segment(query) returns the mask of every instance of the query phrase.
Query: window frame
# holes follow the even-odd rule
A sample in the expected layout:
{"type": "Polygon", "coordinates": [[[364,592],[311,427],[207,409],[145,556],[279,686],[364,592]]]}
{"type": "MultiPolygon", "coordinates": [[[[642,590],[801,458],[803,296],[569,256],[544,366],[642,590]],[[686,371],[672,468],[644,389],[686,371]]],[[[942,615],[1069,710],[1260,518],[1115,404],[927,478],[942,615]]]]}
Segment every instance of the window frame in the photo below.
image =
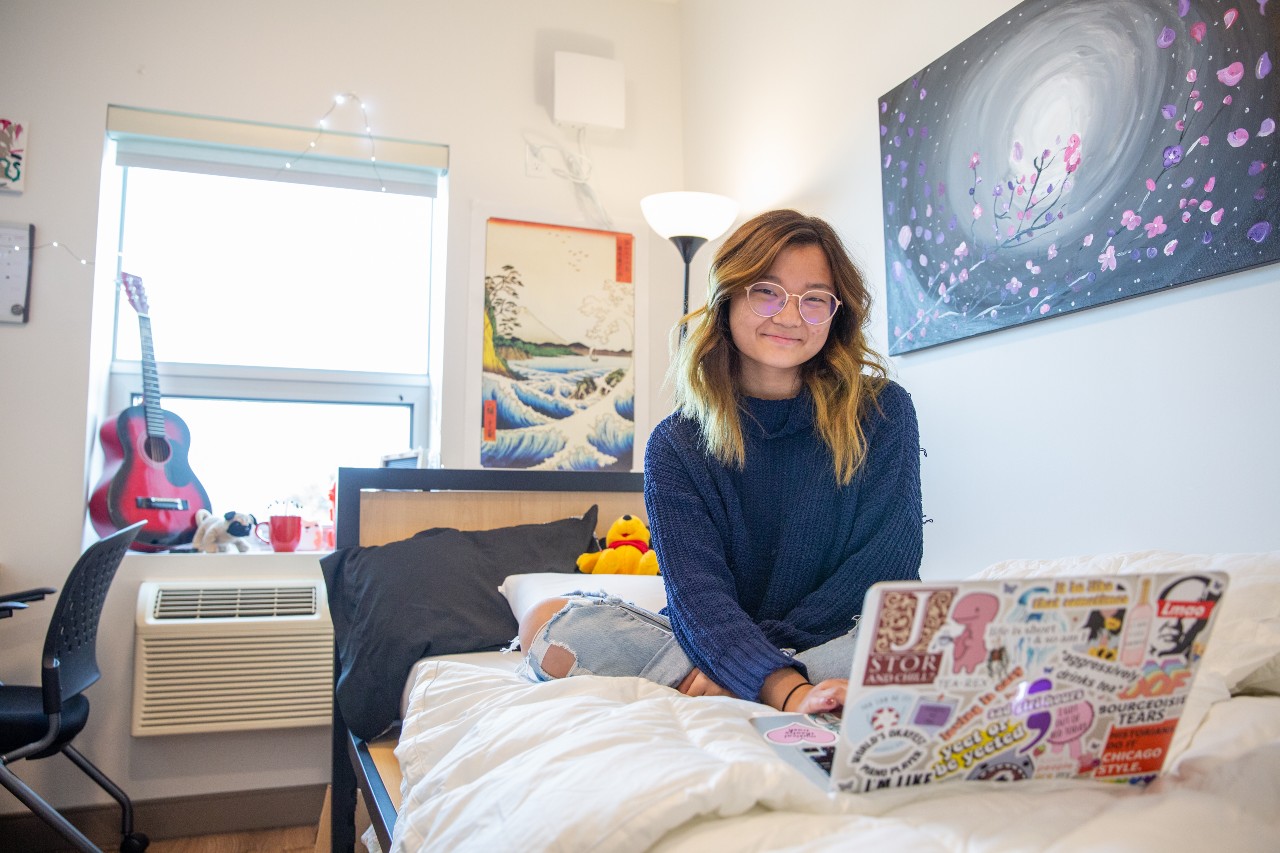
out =
{"type": "MultiPolygon", "coordinates": [[[[185,397],[216,400],[369,405],[404,405],[410,408],[410,445],[402,449],[422,449],[426,454],[431,446],[428,428],[430,421],[430,382],[427,375],[305,369],[252,366],[232,366],[166,362],[157,360],[156,366],[161,388],[161,405],[165,397],[185,397]]],[[[108,382],[108,411],[117,412],[134,405],[134,398],[142,395],[142,363],[136,360],[112,359],[108,382]]]]}
{"type": "MultiPolygon", "coordinates": [[[[147,148],[155,141],[183,155],[194,152],[192,161],[173,161],[169,171],[209,173],[199,167],[199,152],[243,148],[257,160],[247,168],[263,178],[262,152],[276,150],[282,158],[310,167],[309,175],[294,169],[283,181],[351,187],[358,181],[349,174],[353,162],[366,160],[367,145],[378,145],[378,179],[386,192],[425,195],[433,199],[430,220],[431,259],[424,271],[429,309],[437,308],[435,293],[446,247],[442,227],[447,218],[448,146],[382,137],[205,117],[109,105],[105,169],[116,170],[102,185],[119,191],[110,229],[117,247],[116,282],[121,278],[119,254],[130,167],[151,165],[143,162],[119,162],[118,145],[147,148]],[[298,160],[299,139],[321,140],[331,149],[328,157],[298,160]]],[[[408,450],[420,450],[423,460],[440,456],[439,417],[431,408],[440,395],[432,385],[433,330],[439,327],[428,312],[423,324],[428,362],[418,374],[155,361],[162,396],[236,401],[409,406],[411,424],[408,450]]],[[[129,310],[119,286],[115,287],[106,388],[107,412],[116,412],[133,405],[134,397],[142,395],[142,361],[116,358],[119,331],[129,310]]],[[[251,177],[233,165],[227,175],[251,177]]]]}

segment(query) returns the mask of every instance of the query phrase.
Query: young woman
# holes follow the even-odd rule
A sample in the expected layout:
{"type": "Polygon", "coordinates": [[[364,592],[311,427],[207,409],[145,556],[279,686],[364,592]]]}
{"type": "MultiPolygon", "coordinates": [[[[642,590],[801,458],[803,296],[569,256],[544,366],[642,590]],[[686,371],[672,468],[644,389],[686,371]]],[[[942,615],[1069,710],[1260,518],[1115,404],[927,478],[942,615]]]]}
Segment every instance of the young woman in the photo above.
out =
{"type": "Polygon", "coordinates": [[[669,602],[661,616],[601,594],[553,599],[534,607],[521,622],[521,640],[533,672],[542,679],[584,673],[644,676],[691,695],[731,695],[760,701],[784,711],[831,712],[841,709],[864,592],[874,581],[918,578],[923,546],[918,426],[908,393],[887,378],[884,365],[863,336],[871,301],[865,283],[833,229],[823,220],[779,209],[745,222],[722,244],[712,263],[709,303],[685,319],[693,321],[673,363],[676,411],[657,426],[648,441],[645,460],[645,504],[669,602]]]}

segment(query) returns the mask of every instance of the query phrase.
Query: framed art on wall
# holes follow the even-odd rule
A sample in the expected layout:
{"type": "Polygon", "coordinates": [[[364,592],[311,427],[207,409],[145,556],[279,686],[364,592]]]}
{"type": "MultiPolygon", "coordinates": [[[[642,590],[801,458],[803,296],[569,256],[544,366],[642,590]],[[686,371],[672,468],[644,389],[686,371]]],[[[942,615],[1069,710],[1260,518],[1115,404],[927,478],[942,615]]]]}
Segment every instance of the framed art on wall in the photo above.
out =
{"type": "Polygon", "coordinates": [[[638,366],[636,234],[625,230],[610,230],[494,215],[481,216],[483,246],[483,307],[479,321],[480,367],[479,455],[482,467],[566,470],[631,470],[634,466],[638,366]]]}
{"type": "Polygon", "coordinates": [[[1016,6],[882,97],[879,107],[889,351],[899,354],[1173,287],[1280,260],[1280,73],[1272,73],[1280,43],[1280,15],[1260,3],[1221,3],[1208,0],[1029,0],[1016,6]]]}
{"type": "Polygon", "coordinates": [[[0,191],[12,193],[20,193],[24,190],[27,123],[6,118],[0,118],[0,191]]]}

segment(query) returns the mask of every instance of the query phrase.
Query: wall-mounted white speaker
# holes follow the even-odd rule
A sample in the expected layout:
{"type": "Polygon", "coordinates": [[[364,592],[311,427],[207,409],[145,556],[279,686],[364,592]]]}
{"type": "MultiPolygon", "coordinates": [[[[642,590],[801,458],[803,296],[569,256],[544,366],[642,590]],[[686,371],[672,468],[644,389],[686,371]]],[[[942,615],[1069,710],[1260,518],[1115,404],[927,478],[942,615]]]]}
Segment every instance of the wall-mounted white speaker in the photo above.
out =
{"type": "Polygon", "coordinates": [[[581,54],[559,51],[554,53],[554,98],[553,117],[556,123],[568,125],[587,125],[621,129],[625,127],[625,84],[624,65],[619,61],[581,54]]]}

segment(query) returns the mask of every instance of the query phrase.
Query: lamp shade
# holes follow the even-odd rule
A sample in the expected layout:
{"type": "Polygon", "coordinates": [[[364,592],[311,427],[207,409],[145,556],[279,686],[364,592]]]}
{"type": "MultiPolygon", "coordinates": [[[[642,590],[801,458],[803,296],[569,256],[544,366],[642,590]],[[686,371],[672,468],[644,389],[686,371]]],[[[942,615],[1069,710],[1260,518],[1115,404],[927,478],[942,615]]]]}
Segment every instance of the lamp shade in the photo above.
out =
{"type": "Polygon", "coordinates": [[[724,196],[709,193],[680,191],[654,194],[643,198],[640,203],[644,217],[653,230],[666,239],[677,237],[698,237],[708,241],[716,239],[727,231],[737,216],[738,206],[734,200],[724,196]]]}

